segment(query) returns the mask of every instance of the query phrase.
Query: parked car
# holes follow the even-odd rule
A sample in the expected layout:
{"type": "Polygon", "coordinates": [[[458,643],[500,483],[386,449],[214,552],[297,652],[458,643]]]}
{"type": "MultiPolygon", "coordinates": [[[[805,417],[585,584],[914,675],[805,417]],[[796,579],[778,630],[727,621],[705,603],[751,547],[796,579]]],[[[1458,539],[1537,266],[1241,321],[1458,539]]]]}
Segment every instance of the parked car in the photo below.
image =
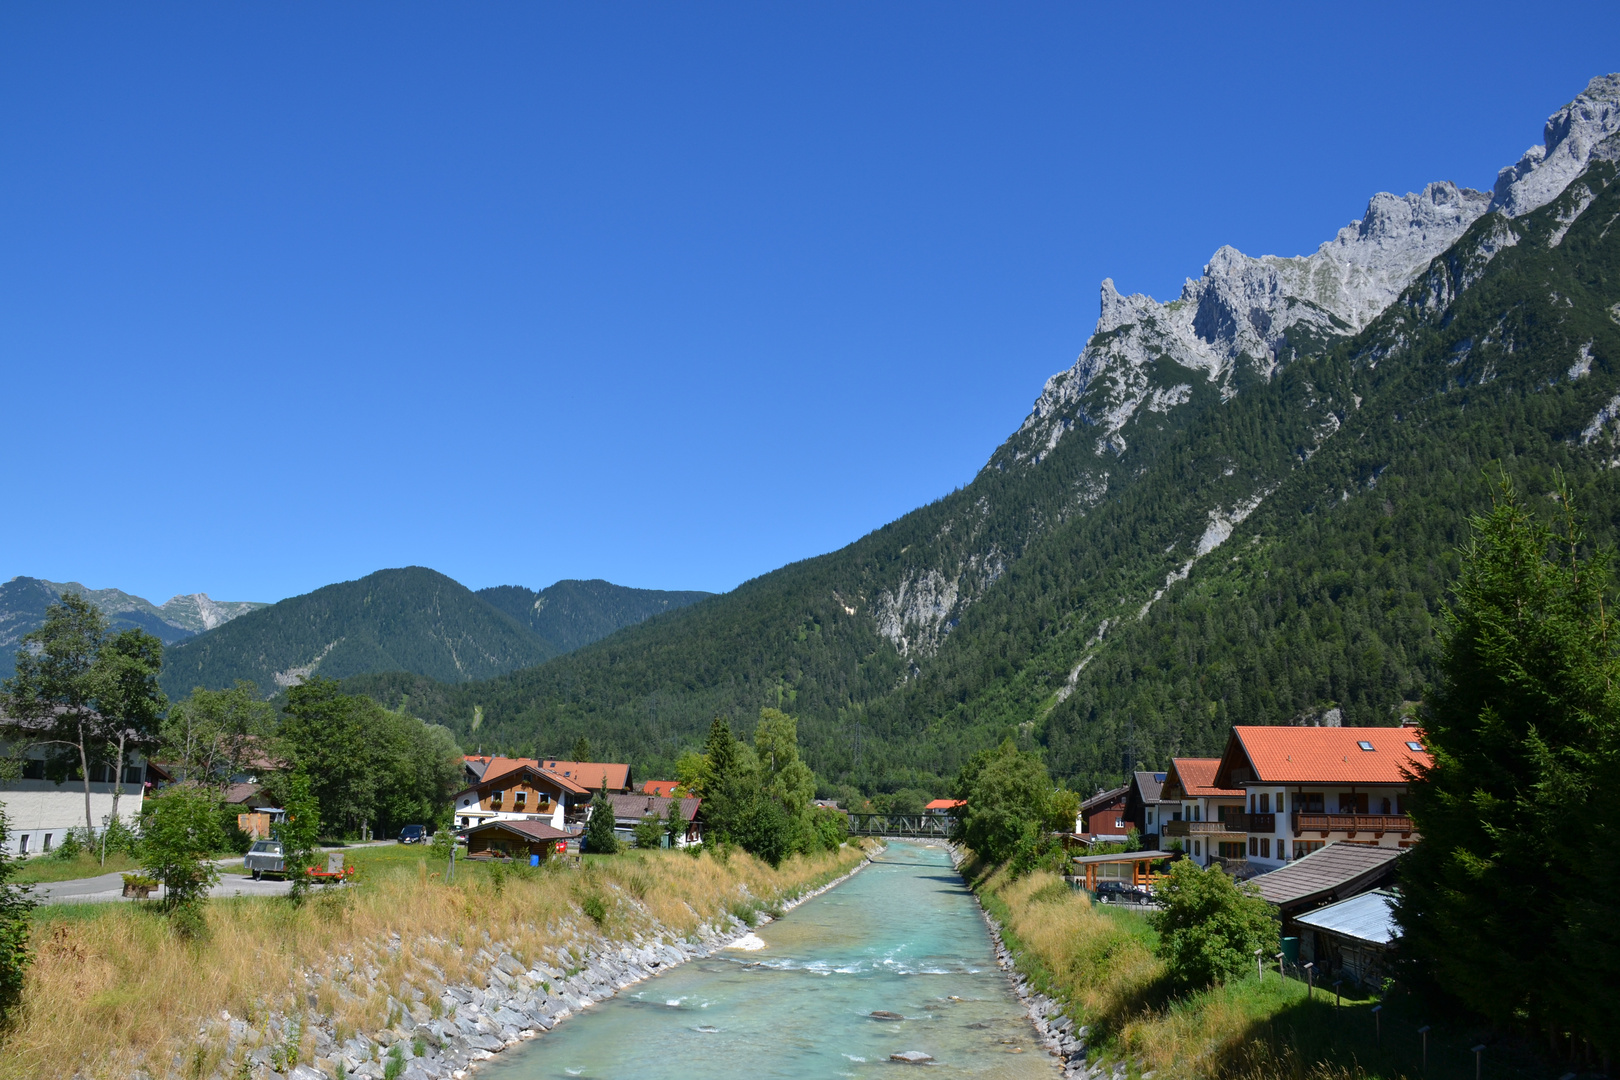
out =
{"type": "Polygon", "coordinates": [[[413,843],[423,843],[428,841],[429,835],[426,827],[422,825],[404,825],[398,838],[400,843],[408,844],[413,843]]]}
{"type": "Polygon", "coordinates": [[[1118,881],[1103,881],[1098,884],[1094,898],[1100,903],[1115,903],[1146,904],[1152,898],[1146,890],[1130,886],[1118,881]]]}
{"type": "Polygon", "coordinates": [[[253,880],[260,880],[266,875],[285,875],[285,869],[281,841],[266,839],[255,841],[244,858],[244,868],[250,871],[253,880]]]}

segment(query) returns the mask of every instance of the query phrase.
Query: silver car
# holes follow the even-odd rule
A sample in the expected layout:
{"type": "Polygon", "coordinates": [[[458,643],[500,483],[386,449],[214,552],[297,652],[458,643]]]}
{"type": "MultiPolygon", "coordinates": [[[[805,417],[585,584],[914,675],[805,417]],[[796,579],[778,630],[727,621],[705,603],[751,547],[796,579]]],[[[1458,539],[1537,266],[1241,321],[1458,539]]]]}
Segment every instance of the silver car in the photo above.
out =
{"type": "Polygon", "coordinates": [[[285,873],[282,843],[276,840],[260,840],[254,842],[244,859],[244,868],[250,871],[253,880],[261,880],[266,874],[281,875],[285,873]]]}

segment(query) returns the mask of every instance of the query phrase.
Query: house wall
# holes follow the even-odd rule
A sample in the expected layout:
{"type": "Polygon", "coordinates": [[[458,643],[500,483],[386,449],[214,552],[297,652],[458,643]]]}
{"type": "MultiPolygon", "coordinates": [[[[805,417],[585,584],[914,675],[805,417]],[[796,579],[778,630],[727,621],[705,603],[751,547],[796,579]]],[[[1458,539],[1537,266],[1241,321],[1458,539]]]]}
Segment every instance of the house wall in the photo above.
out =
{"type": "MultiPolygon", "coordinates": [[[[33,856],[57,845],[70,828],[83,828],[85,824],[85,801],[82,781],[65,781],[60,785],[48,780],[0,781],[0,806],[4,807],[9,826],[6,851],[14,855],[24,852],[33,856]]],[[[114,784],[92,782],[90,799],[91,817],[98,833],[104,820],[111,816],[114,784]]],[[[132,828],[137,822],[143,803],[144,786],[126,784],[118,805],[119,819],[132,828]]]]}
{"type": "Polygon", "coordinates": [[[1250,815],[1260,815],[1261,823],[1250,818],[1248,859],[1265,869],[1274,869],[1330,842],[1345,841],[1388,847],[1408,847],[1419,838],[1404,813],[1407,792],[1405,784],[1389,785],[1283,785],[1248,782],[1248,808],[1250,815]],[[1324,836],[1320,828],[1295,828],[1296,814],[1328,814],[1331,824],[1347,824],[1330,818],[1354,815],[1357,828],[1329,828],[1324,836]],[[1267,814],[1271,815],[1271,829],[1261,828],[1267,814]]]}
{"type": "Polygon", "coordinates": [[[486,787],[464,793],[457,797],[454,809],[457,827],[464,827],[488,820],[543,820],[559,830],[565,826],[566,797],[561,791],[548,789],[525,782],[502,783],[497,781],[486,787]],[[501,796],[498,800],[494,797],[498,791],[501,796]]]}

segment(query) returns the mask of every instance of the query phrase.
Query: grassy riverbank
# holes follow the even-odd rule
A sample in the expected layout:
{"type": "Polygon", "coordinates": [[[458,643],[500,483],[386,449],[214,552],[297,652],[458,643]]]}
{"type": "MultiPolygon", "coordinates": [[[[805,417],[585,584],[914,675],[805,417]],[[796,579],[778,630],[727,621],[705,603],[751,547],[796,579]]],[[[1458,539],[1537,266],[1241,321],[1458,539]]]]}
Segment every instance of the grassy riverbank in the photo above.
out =
{"type": "Polygon", "coordinates": [[[1132,1078],[1150,1070],[1163,1080],[1198,1077],[1227,1080],[1426,1077],[1430,1080],[1473,1080],[1474,1059],[1468,1048],[1484,1041],[1489,1046],[1485,1075],[1496,1080],[1539,1080],[1558,1075],[1521,1042],[1434,1015],[1426,1003],[1396,991],[1381,998],[1346,992],[1337,1006],[1331,989],[1318,988],[1309,1000],[1305,983],[1269,972],[1180,997],[1170,993],[1163,964],[1154,954],[1156,934],[1141,913],[1095,905],[1056,875],[1038,871],[1014,882],[1005,870],[964,866],[986,910],[1002,924],[1004,941],[1037,988],[1068,1005],[1068,1014],[1092,1029],[1088,1042],[1112,1059],[1128,1062],[1132,1078]],[[1427,1070],[1418,1029],[1429,1024],[1427,1070]]]}
{"type": "Polygon", "coordinates": [[[300,1015],[307,1007],[332,1018],[341,1037],[387,1024],[390,995],[404,1002],[433,983],[481,985],[489,964],[474,955],[492,941],[522,960],[568,969],[590,939],[627,939],[653,930],[683,936],[728,911],[743,917],[814,888],[858,865],[866,852],[851,845],[837,852],[790,859],[776,869],[739,851],[723,859],[669,852],[646,852],[589,860],[581,870],[458,864],[456,882],[448,885],[421,849],[366,849],[355,853],[362,884],[316,896],[300,908],[280,899],[234,899],[208,904],[206,938],[193,943],[177,937],[156,907],[136,903],[42,909],[35,918],[35,956],[18,1021],[0,1045],[0,1080],[42,1076],[123,1076],[140,1066],[155,1076],[209,1076],[220,1063],[224,1047],[195,1045],[200,1024],[227,1011],[234,1017],[262,1017],[271,1011],[300,1015]],[[342,978],[345,956],[362,978],[342,978]]]}

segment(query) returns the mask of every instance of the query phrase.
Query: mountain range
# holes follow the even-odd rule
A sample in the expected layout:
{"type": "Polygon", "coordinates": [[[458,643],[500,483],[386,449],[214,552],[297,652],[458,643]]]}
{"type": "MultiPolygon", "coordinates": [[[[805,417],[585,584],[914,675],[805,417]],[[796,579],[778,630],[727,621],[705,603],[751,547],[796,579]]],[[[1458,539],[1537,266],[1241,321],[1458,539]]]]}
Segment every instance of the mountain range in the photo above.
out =
{"type": "Polygon", "coordinates": [[[1489,505],[1493,477],[1506,472],[1541,510],[1561,471],[1599,543],[1620,536],[1620,227],[1620,76],[1600,77],[1546,122],[1542,141],[1501,172],[1490,193],[1437,182],[1412,195],[1375,194],[1363,214],[1308,256],[1255,258],[1225,247],[1170,301],[1121,294],[1104,280],[1097,326],[1073,365],[1049,379],[1029,414],[970,484],[832,553],[787,566],[710,600],[625,629],[534,667],[455,683],[399,673],[356,676],[349,685],[469,735],[476,715],[482,744],[551,754],[583,733],[608,757],[662,771],[722,713],[744,722],[766,704],[795,711],[806,756],[825,781],[867,789],[941,788],[969,753],[1008,736],[1043,754],[1054,773],[1083,788],[1117,781],[1133,765],[1164,765],[1171,755],[1217,752],[1228,724],[1304,722],[1336,710],[1347,724],[1397,723],[1430,681],[1443,607],[1473,515],[1489,505]]]}
{"type": "Polygon", "coordinates": [[[382,570],[354,581],[334,584],[269,605],[167,649],[161,683],[171,697],[182,696],[196,686],[217,689],[247,678],[269,696],[317,673],[338,678],[378,672],[404,672],[448,683],[487,678],[557,657],[630,624],[695,602],[710,594],[633,589],[600,581],[562,581],[538,592],[513,585],[473,591],[443,574],[420,566],[382,570]]]}
{"type": "Polygon", "coordinates": [[[117,589],[89,589],[77,582],[59,583],[20,575],[0,585],[0,678],[10,677],[14,670],[14,654],[22,637],[43,624],[48,606],[57,602],[64,592],[79,592],[103,611],[113,630],[139,627],[170,645],[220,626],[245,613],[267,606],[263,603],[240,601],[214,601],[205,593],[177,595],[160,606],[117,589]]]}

